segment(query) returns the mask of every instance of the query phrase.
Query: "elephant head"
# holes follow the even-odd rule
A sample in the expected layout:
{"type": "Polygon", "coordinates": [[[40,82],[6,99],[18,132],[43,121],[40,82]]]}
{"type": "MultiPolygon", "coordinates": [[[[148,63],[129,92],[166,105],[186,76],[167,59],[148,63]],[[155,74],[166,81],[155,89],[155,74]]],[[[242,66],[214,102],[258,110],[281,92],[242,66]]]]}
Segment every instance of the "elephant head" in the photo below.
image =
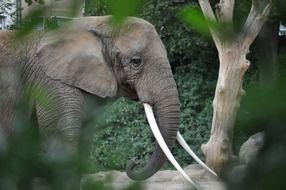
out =
{"type": "Polygon", "coordinates": [[[38,54],[38,61],[42,69],[48,76],[52,78],[90,93],[102,97],[106,97],[123,96],[133,100],[138,100],[144,104],[147,111],[154,110],[155,116],[154,122],[158,124],[159,129],[157,132],[166,146],[161,149],[158,143],[156,143],[151,157],[143,168],[137,168],[134,161],[130,160],[127,165],[126,172],[129,177],[136,180],[143,180],[151,176],[157,172],[165,162],[166,158],[164,149],[171,148],[177,137],[179,122],[180,107],[177,88],[167,56],[166,50],[155,29],[151,24],[141,19],[135,18],[129,18],[120,26],[111,25],[109,16],[102,17],[89,17],[72,20],[74,21],[64,29],[49,36],[48,43],[42,45],[38,54]]]}

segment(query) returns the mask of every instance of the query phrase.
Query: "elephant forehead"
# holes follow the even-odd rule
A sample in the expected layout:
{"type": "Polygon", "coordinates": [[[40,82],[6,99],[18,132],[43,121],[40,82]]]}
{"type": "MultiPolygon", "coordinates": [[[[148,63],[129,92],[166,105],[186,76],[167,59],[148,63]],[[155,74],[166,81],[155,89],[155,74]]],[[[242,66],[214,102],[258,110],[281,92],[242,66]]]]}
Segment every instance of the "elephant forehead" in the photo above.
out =
{"type": "Polygon", "coordinates": [[[131,37],[127,37],[125,38],[120,38],[115,44],[116,46],[120,48],[121,51],[127,54],[132,53],[129,51],[136,52],[140,52],[145,48],[147,44],[147,40],[142,40],[140,41],[131,37]]]}
{"type": "Polygon", "coordinates": [[[135,25],[127,28],[124,33],[121,33],[121,36],[120,34],[115,42],[115,45],[120,48],[122,52],[128,53],[130,50],[139,52],[146,48],[155,38],[154,36],[155,36],[154,30],[151,30],[141,25],[137,24],[135,25]]]}

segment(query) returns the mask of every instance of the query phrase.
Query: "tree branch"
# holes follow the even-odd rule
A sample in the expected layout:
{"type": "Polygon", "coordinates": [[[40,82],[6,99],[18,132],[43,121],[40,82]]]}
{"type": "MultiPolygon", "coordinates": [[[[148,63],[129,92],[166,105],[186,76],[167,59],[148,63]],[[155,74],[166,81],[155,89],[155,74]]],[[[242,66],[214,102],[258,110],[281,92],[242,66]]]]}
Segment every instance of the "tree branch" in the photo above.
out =
{"type": "Polygon", "coordinates": [[[216,6],[216,10],[217,16],[219,20],[220,21],[224,23],[228,23],[232,24],[233,20],[233,12],[234,8],[235,0],[220,0],[220,1],[216,6]]]}
{"type": "Polygon", "coordinates": [[[206,17],[210,20],[217,21],[214,14],[210,4],[209,1],[210,0],[199,0],[199,3],[203,13],[205,16],[206,17]]]}
{"type": "Polygon", "coordinates": [[[262,27],[266,20],[272,6],[272,0],[268,0],[270,1],[260,10],[258,9],[261,7],[263,7],[262,2],[259,0],[253,0],[252,2],[252,6],[250,12],[241,32],[240,37],[243,42],[243,45],[247,50],[257,36],[262,27]]]}
{"type": "Polygon", "coordinates": [[[210,32],[217,48],[219,51],[220,44],[220,40],[218,35],[214,27],[214,23],[218,24],[217,23],[217,20],[215,16],[212,8],[209,2],[209,0],[199,0],[199,3],[205,18],[207,23],[210,30],[210,32]]]}

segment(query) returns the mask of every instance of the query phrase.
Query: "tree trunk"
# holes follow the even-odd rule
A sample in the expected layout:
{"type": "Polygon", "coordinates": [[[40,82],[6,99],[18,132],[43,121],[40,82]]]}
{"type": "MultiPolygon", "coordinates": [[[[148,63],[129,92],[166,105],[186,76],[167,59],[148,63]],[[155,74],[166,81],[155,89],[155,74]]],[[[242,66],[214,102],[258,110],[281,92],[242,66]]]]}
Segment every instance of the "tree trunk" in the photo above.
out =
{"type": "Polygon", "coordinates": [[[249,62],[246,58],[246,53],[241,47],[238,41],[230,45],[226,45],[222,46],[219,52],[220,66],[218,80],[214,99],[213,104],[213,116],[211,134],[209,141],[205,144],[202,145],[202,151],[206,156],[206,160],[207,164],[213,168],[216,172],[221,173],[233,159],[232,142],[233,132],[233,128],[238,108],[239,108],[241,96],[244,94],[242,87],[244,73],[245,73],[249,66],[249,62]]]}
{"type": "Polygon", "coordinates": [[[244,93],[243,89],[242,89],[243,77],[250,64],[250,63],[246,58],[249,48],[261,29],[269,13],[272,4],[272,0],[266,2],[257,0],[253,0],[249,14],[239,34],[234,31],[233,14],[235,0],[220,0],[216,6],[216,16],[214,13],[209,0],[198,0],[201,7],[215,44],[219,53],[220,65],[219,73],[213,105],[213,119],[210,139],[207,143],[202,145],[202,150],[206,157],[206,163],[220,175],[227,169],[228,164],[232,161],[233,157],[232,145],[233,131],[234,124],[239,106],[241,97],[244,93]]]}

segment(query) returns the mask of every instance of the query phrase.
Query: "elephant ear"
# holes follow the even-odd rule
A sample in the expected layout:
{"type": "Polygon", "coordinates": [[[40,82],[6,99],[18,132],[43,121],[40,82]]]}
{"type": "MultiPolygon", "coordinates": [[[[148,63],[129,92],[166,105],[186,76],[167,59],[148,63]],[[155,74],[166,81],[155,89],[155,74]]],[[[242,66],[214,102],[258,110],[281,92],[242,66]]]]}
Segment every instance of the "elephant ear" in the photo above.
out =
{"type": "Polygon", "coordinates": [[[105,60],[102,51],[102,40],[90,32],[78,32],[67,36],[50,44],[44,46],[38,53],[39,63],[43,71],[51,78],[60,80],[65,83],[101,97],[112,97],[116,95],[117,89],[117,83],[111,67],[105,60]]]}

